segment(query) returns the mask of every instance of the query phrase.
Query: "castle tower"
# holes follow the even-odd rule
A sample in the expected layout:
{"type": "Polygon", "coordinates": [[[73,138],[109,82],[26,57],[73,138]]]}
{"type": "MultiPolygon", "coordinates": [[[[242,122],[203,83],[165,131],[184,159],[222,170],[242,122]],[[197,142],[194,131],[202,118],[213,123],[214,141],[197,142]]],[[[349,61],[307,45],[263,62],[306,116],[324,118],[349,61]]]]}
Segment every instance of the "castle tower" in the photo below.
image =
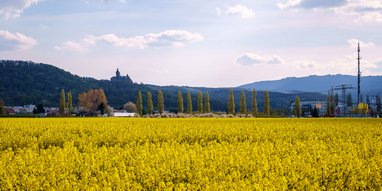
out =
{"type": "Polygon", "coordinates": [[[117,67],[116,76],[118,78],[122,77],[121,76],[118,68],[117,67]]]}

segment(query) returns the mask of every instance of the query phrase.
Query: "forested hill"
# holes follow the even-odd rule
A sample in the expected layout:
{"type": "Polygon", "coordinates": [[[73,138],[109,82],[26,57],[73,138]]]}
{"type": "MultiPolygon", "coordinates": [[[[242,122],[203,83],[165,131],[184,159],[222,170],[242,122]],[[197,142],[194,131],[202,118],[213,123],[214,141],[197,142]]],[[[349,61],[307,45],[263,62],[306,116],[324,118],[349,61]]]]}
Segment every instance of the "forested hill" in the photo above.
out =
{"type": "MultiPolygon", "coordinates": [[[[133,83],[130,79],[126,80],[98,80],[91,78],[86,78],[75,75],[54,66],[46,64],[36,63],[28,61],[18,61],[0,60],[0,98],[4,100],[7,105],[22,105],[34,103],[42,103],[47,106],[58,106],[60,90],[71,91],[74,98],[74,105],[76,105],[76,97],[80,93],[93,88],[103,88],[107,97],[109,104],[115,108],[120,108],[129,101],[135,102],[138,90],[141,90],[143,95],[144,108],[146,108],[146,94],[149,90],[153,95],[154,106],[156,106],[156,98],[159,88],[164,92],[165,104],[165,110],[175,111],[177,107],[177,92],[182,91],[185,105],[186,103],[186,92],[191,91],[194,111],[197,107],[197,92],[208,90],[211,101],[211,109],[214,111],[226,111],[229,88],[214,88],[192,87],[166,86],[159,86],[133,83]]],[[[287,94],[274,92],[270,92],[271,108],[288,108],[290,104],[294,99],[297,94],[287,94]]],[[[302,100],[314,100],[325,99],[325,95],[314,93],[297,93],[302,100]]],[[[238,111],[241,88],[235,88],[235,96],[236,108],[238,111]]],[[[262,108],[263,92],[258,92],[257,99],[260,111],[262,108]]],[[[250,108],[251,91],[246,90],[248,108],[250,108]]]]}
{"type": "MultiPolygon", "coordinates": [[[[265,90],[283,92],[292,92],[296,91],[305,92],[327,92],[331,87],[335,87],[342,84],[351,85],[354,87],[357,87],[357,76],[345,75],[338,75],[332,75],[318,76],[314,75],[305,77],[298,77],[300,78],[293,77],[285,78],[280,80],[268,81],[264,81],[256,82],[240,86],[242,88],[251,89],[255,87],[260,90],[265,90]]],[[[367,95],[374,95],[382,93],[382,76],[363,76],[361,79],[361,86],[362,94],[367,95]]],[[[353,93],[355,94],[356,90],[354,88],[353,93]]]]}

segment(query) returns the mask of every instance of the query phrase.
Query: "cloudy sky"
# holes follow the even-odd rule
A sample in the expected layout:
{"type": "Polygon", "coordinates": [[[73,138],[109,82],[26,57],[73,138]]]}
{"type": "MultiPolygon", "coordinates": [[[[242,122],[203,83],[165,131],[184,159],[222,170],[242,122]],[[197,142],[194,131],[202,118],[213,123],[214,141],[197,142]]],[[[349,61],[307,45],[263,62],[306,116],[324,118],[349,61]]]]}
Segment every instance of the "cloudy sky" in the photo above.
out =
{"type": "Polygon", "coordinates": [[[356,74],[356,45],[359,40],[362,48],[362,75],[382,75],[382,0],[160,0],[0,0],[0,59],[27,60],[51,64],[81,76],[93,77],[99,79],[108,79],[115,74],[115,69],[119,68],[122,74],[128,74],[136,82],[163,85],[181,85],[214,87],[235,86],[256,81],[279,79],[283,77],[332,74],[356,74]]]}

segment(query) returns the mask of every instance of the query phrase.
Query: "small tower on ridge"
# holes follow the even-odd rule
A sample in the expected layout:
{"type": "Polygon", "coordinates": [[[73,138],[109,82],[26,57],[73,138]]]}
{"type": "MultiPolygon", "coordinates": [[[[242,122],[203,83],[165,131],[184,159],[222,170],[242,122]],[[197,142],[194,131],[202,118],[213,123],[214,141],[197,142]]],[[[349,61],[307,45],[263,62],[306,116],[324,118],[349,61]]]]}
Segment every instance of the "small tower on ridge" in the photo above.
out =
{"type": "Polygon", "coordinates": [[[121,77],[119,69],[117,67],[116,76],[118,78],[120,78],[121,77]]]}

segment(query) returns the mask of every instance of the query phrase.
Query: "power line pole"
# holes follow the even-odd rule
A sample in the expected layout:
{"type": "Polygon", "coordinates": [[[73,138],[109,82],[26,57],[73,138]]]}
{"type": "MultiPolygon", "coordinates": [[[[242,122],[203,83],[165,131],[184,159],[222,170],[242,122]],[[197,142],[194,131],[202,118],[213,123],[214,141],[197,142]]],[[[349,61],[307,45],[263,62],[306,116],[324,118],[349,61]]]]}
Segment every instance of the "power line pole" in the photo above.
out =
{"type": "Polygon", "coordinates": [[[361,77],[360,64],[360,60],[362,59],[360,55],[360,44],[358,41],[358,58],[357,56],[358,64],[358,102],[357,102],[359,105],[360,101],[361,88],[360,83],[361,77]]]}
{"type": "Polygon", "coordinates": [[[342,99],[341,100],[342,104],[342,108],[343,108],[341,113],[345,116],[347,114],[346,112],[347,108],[346,101],[346,90],[351,89],[352,89],[354,88],[350,85],[342,84],[344,85],[335,86],[337,87],[333,89],[336,90],[341,90],[342,92],[342,96],[341,94],[342,99]]]}

